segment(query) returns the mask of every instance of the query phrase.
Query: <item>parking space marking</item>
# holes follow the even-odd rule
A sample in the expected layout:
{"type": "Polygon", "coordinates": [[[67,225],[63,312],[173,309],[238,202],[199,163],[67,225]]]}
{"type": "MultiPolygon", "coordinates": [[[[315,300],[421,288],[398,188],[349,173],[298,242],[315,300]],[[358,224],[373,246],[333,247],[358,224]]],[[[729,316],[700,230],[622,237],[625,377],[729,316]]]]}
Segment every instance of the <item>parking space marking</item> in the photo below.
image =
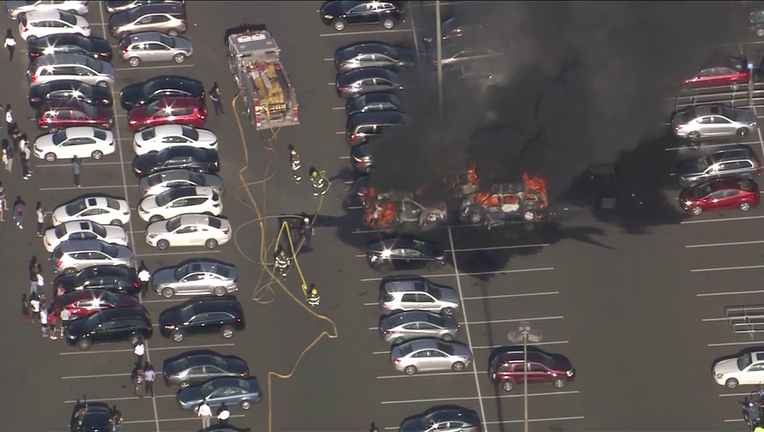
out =
{"type": "Polygon", "coordinates": [[[126,376],[130,376],[130,373],[118,373],[116,374],[107,374],[91,375],[69,376],[62,376],[61,379],[64,380],[82,379],[99,378],[121,377],[126,376]]]}
{"type": "MultiPolygon", "coordinates": [[[[120,424],[139,424],[152,423],[156,421],[161,422],[189,421],[199,421],[198,417],[189,417],[187,418],[161,419],[141,420],[136,420],[124,421],[120,424]]],[[[237,414],[235,415],[230,415],[229,418],[242,418],[246,416],[242,414],[237,414]]]]}
{"type": "Polygon", "coordinates": [[[513,294],[499,295],[485,296],[465,297],[462,299],[463,301],[472,300],[479,300],[492,299],[505,298],[528,297],[539,296],[552,295],[556,295],[561,292],[556,291],[551,292],[529,293],[513,294]]]}
{"type": "Polygon", "coordinates": [[[744,270],[757,269],[764,268],[764,265],[750,265],[752,266],[747,266],[725,267],[714,268],[698,269],[694,269],[690,271],[693,273],[711,272],[720,271],[725,271],[744,270]]]}
{"type": "MultiPolygon", "coordinates": [[[[105,398],[88,398],[88,402],[106,402],[121,401],[143,399],[148,399],[151,397],[142,398],[135,396],[130,397],[105,398]]],[[[177,395],[157,395],[152,398],[158,399],[161,398],[173,398],[177,395]]],[[[74,404],[83,401],[81,400],[67,400],[63,402],[66,404],[74,404]]]]}
{"type": "MultiPolygon", "coordinates": [[[[346,208],[349,210],[356,210],[361,209],[364,207],[362,206],[350,206],[346,208]]],[[[360,255],[362,257],[366,255],[360,255]]]]}
{"type": "Polygon", "coordinates": [[[760,244],[764,243],[764,240],[757,240],[755,241],[729,242],[727,243],[718,243],[706,244],[690,245],[684,246],[687,248],[700,248],[713,247],[732,246],[745,245],[760,244]]]}
{"type": "Polygon", "coordinates": [[[719,317],[717,318],[705,318],[700,321],[705,322],[711,322],[724,321],[728,321],[728,318],[724,317],[719,317]]]}
{"type": "Polygon", "coordinates": [[[764,342],[764,341],[758,340],[749,340],[751,341],[742,342],[738,342],[716,343],[710,343],[706,345],[709,347],[718,347],[731,346],[750,345],[754,345],[758,343],[764,342]]]}
{"type": "MultiPolygon", "coordinates": [[[[524,396],[522,393],[494,396],[476,397],[477,396],[444,398],[422,399],[403,400],[395,401],[382,401],[381,404],[384,405],[409,404],[414,403],[446,402],[473,400],[490,399],[521,398],[524,396]]],[[[577,391],[561,391],[558,392],[528,393],[528,397],[555,396],[578,394],[581,392],[577,391]]]]}
{"type": "MultiPolygon", "coordinates": [[[[745,145],[758,144],[757,140],[752,142],[732,143],[713,144],[703,145],[702,144],[702,148],[708,148],[723,147],[732,146],[745,145]]],[[[688,148],[688,146],[682,146],[678,147],[674,147],[666,148],[665,151],[679,151],[684,150],[688,148]]]]}
{"type": "Polygon", "coordinates": [[[521,245],[499,246],[494,247],[474,248],[457,249],[451,250],[446,250],[446,252],[454,252],[459,253],[464,252],[485,251],[502,250],[511,249],[534,248],[547,247],[551,245],[547,244],[530,244],[528,245],[521,245]]]}
{"type": "Polygon", "coordinates": [[[706,293],[696,294],[696,297],[710,297],[730,295],[736,295],[755,294],[764,293],[764,290],[753,290],[749,291],[740,291],[726,292],[706,293]]]}
{"type": "Polygon", "coordinates": [[[345,131],[338,131],[334,133],[337,135],[344,135],[345,133],[345,131]]]}
{"type": "MultiPolygon", "coordinates": [[[[89,166],[107,166],[127,164],[131,164],[132,162],[91,162],[86,164],[89,166]]],[[[39,164],[34,167],[41,168],[52,168],[71,167],[71,164],[39,164]]]]}
{"type": "Polygon", "coordinates": [[[564,316],[548,316],[546,317],[525,318],[509,319],[494,320],[480,321],[470,321],[461,323],[467,325],[473,324],[475,325],[490,324],[507,323],[527,321],[531,322],[536,321],[559,320],[564,319],[564,316]]]}
{"type": "Polygon", "coordinates": [[[119,68],[115,68],[115,71],[119,71],[142,70],[164,69],[173,68],[195,67],[191,64],[177,64],[175,65],[160,66],[156,66],[140,67],[142,66],[135,67],[119,68]]]}
{"type": "MultiPolygon", "coordinates": [[[[223,344],[192,345],[186,346],[181,345],[177,346],[167,347],[151,348],[155,351],[168,350],[181,350],[185,349],[189,350],[207,348],[234,346],[234,343],[225,343],[223,344]]],[[[123,353],[127,352],[132,353],[134,349],[117,349],[113,350],[87,351],[76,351],[59,353],[59,356],[75,355],[98,354],[102,354],[123,353]]]]}
{"type": "Polygon", "coordinates": [[[334,37],[343,36],[364,35],[375,34],[392,33],[396,33],[407,32],[412,31],[409,29],[392,29],[388,30],[369,31],[347,32],[340,32],[324,34],[319,34],[320,37],[334,37]]]}
{"type": "MultiPolygon", "coordinates": [[[[528,419],[528,423],[539,422],[565,421],[572,420],[581,420],[585,418],[584,416],[570,416],[568,417],[556,417],[548,418],[528,419]]],[[[499,424],[516,424],[523,423],[525,419],[521,419],[517,420],[513,420],[495,421],[486,422],[484,423],[492,425],[499,424]]]]}
{"type": "Polygon", "coordinates": [[[350,159],[350,156],[340,156],[341,161],[342,160],[346,160],[350,159]]]}
{"type": "Polygon", "coordinates": [[[749,392],[745,393],[737,393],[723,394],[719,394],[719,397],[734,397],[749,396],[752,394],[749,392]]]}
{"type": "Polygon", "coordinates": [[[446,372],[444,373],[429,373],[409,375],[403,374],[395,375],[377,376],[377,379],[389,379],[404,378],[427,377],[460,375],[470,375],[474,372],[446,372]]]}
{"type": "Polygon", "coordinates": [[[55,187],[39,188],[40,191],[52,191],[75,190],[84,190],[103,189],[107,189],[124,188],[124,185],[103,185],[101,186],[85,186],[77,187],[73,186],[69,187],[55,187]]]}
{"type": "MultiPolygon", "coordinates": [[[[535,346],[556,345],[560,345],[569,344],[569,341],[565,340],[563,341],[549,341],[536,343],[532,344],[535,346]]],[[[478,350],[493,349],[501,347],[507,345],[490,345],[486,346],[473,346],[472,349],[474,350],[478,350]]],[[[383,355],[390,354],[389,350],[385,351],[376,351],[372,352],[372,355],[383,355]]]]}
{"type": "Polygon", "coordinates": [[[175,255],[182,255],[201,254],[220,253],[220,250],[208,250],[204,251],[200,251],[178,252],[153,253],[143,254],[136,254],[133,256],[140,257],[160,256],[175,255]]]}
{"type": "Polygon", "coordinates": [[[322,60],[327,61],[333,61],[336,59],[329,57],[331,58],[325,58],[322,60]]]}
{"type": "MultiPolygon", "coordinates": [[[[534,268],[510,270],[491,271],[483,272],[459,273],[459,276],[476,276],[497,274],[501,274],[522,273],[529,272],[550,271],[555,269],[552,267],[545,267],[543,268],[534,268]]],[[[446,274],[420,275],[425,278],[448,277],[455,277],[458,275],[454,273],[450,273],[446,274]]],[[[385,278],[378,277],[376,278],[366,278],[359,280],[362,282],[367,282],[380,281],[385,278]]]]}
{"type": "Polygon", "coordinates": [[[744,421],[744,419],[738,418],[734,419],[725,419],[724,421],[725,423],[742,422],[744,421]]]}
{"type": "Polygon", "coordinates": [[[704,223],[721,222],[735,221],[764,219],[764,216],[750,216],[746,217],[721,218],[716,219],[692,220],[683,221],[679,224],[683,225],[704,223]]]}
{"type": "Polygon", "coordinates": [[[345,110],[345,107],[343,106],[339,106],[341,107],[332,107],[332,110],[345,110]]]}

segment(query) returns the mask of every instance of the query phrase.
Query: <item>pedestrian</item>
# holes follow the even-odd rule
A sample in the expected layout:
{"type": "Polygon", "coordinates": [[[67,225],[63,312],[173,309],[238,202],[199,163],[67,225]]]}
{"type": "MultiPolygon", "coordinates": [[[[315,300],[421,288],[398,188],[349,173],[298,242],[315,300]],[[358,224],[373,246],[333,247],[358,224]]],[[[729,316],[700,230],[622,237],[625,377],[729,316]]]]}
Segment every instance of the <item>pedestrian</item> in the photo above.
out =
{"type": "Polygon", "coordinates": [[[28,267],[29,272],[30,288],[30,296],[37,291],[37,268],[38,262],[35,254],[31,258],[30,263],[28,267]]]}
{"type": "Polygon", "coordinates": [[[5,168],[8,172],[12,172],[13,160],[14,156],[14,152],[12,147],[7,139],[4,139],[2,145],[5,168]]]}
{"type": "Polygon", "coordinates": [[[312,237],[314,233],[314,229],[311,222],[309,218],[305,217],[303,221],[303,225],[301,230],[302,240],[303,245],[302,248],[306,253],[312,251],[312,237]]]}
{"type": "Polygon", "coordinates": [[[299,173],[301,166],[300,162],[300,158],[294,147],[290,144],[288,147],[290,154],[290,165],[293,179],[298,185],[301,180],[301,176],[299,173]]]}
{"type": "Polygon", "coordinates": [[[7,206],[7,202],[6,197],[2,183],[1,181],[0,183],[0,222],[4,222],[3,212],[8,209],[7,206]]]}
{"type": "Polygon", "coordinates": [[[15,129],[15,128],[11,126],[18,126],[14,124],[13,118],[12,109],[10,104],[7,104],[5,109],[6,113],[5,114],[5,118],[6,126],[8,127],[9,135],[11,137],[13,133],[15,129]]]}
{"type": "Polygon", "coordinates": [[[36,280],[36,293],[41,296],[44,292],[44,286],[45,288],[44,280],[44,276],[41,268],[41,264],[37,263],[36,280]]]}
{"type": "Polygon", "coordinates": [[[6,35],[4,42],[4,47],[8,49],[9,53],[9,61],[12,63],[16,45],[16,41],[12,33],[11,29],[8,29],[6,35]]]}
{"type": "Polygon", "coordinates": [[[39,237],[43,237],[44,212],[42,206],[41,202],[38,201],[36,205],[36,210],[37,230],[37,234],[39,237]]]}
{"type": "Polygon", "coordinates": [[[142,338],[139,338],[135,346],[134,347],[134,354],[136,357],[136,364],[139,365],[139,366],[143,364],[143,357],[145,353],[145,346],[142,338]]]}
{"type": "Polygon", "coordinates": [[[61,323],[60,336],[63,340],[64,336],[64,333],[67,329],[71,320],[71,313],[68,308],[64,307],[60,312],[59,318],[61,323]]]}
{"type": "Polygon", "coordinates": [[[81,163],[80,159],[76,156],[73,156],[72,161],[72,169],[74,186],[77,187],[81,187],[80,181],[81,169],[81,163]]]}
{"type": "Polygon", "coordinates": [[[66,293],[64,288],[62,284],[58,283],[60,284],[57,284],[56,289],[54,294],[54,298],[57,297],[63,297],[66,293]]]}
{"type": "Polygon", "coordinates": [[[209,93],[210,99],[212,100],[216,115],[218,116],[222,113],[224,113],[222,105],[221,96],[220,90],[217,82],[214,82],[212,87],[209,93]]]}
{"type": "Polygon", "coordinates": [[[136,364],[133,369],[131,373],[131,379],[133,383],[134,391],[134,396],[143,397],[142,393],[143,383],[145,378],[144,373],[142,369],[140,364],[136,364]]]}
{"type": "Polygon", "coordinates": [[[370,428],[369,432],[379,432],[379,430],[376,426],[374,422],[372,422],[370,428]]]}
{"type": "Polygon", "coordinates": [[[50,339],[54,340],[57,339],[57,333],[60,332],[59,323],[56,316],[56,308],[54,304],[50,304],[52,305],[48,309],[47,313],[49,324],[50,331],[49,333],[50,339]]]}
{"type": "Polygon", "coordinates": [[[309,305],[312,307],[315,307],[319,305],[320,301],[320,297],[317,289],[315,285],[316,284],[311,284],[310,288],[310,292],[307,300],[309,305]]]}
{"type": "Polygon", "coordinates": [[[111,408],[112,423],[114,427],[114,431],[117,432],[121,431],[122,424],[123,420],[122,413],[118,410],[116,405],[113,405],[112,410],[111,408]]]}
{"type": "Polygon", "coordinates": [[[155,372],[152,366],[147,362],[144,367],[145,387],[145,391],[147,395],[154,397],[154,390],[153,386],[155,378],[155,372]]]}
{"type": "Polygon", "coordinates": [[[743,412],[744,417],[749,427],[753,428],[758,418],[758,411],[756,405],[746,397],[743,404],[744,405],[743,412]]]}
{"type": "Polygon", "coordinates": [[[202,404],[199,408],[198,412],[198,416],[201,417],[202,423],[202,427],[205,431],[211,424],[211,418],[212,414],[209,406],[206,399],[205,399],[202,404]]]}
{"type": "Polygon", "coordinates": [[[22,322],[29,322],[30,320],[29,314],[30,310],[29,311],[30,306],[28,301],[27,298],[27,294],[23,292],[21,301],[22,305],[22,322]]]}
{"type": "Polygon", "coordinates": [[[217,417],[219,424],[223,425],[227,425],[230,417],[230,412],[227,407],[225,403],[226,402],[223,402],[217,411],[217,417]]]}
{"type": "Polygon", "coordinates": [[[139,284],[139,288],[142,298],[145,298],[146,294],[148,290],[148,286],[150,281],[151,275],[144,262],[145,261],[141,261],[139,267],[138,276],[139,284]]]}
{"type": "Polygon", "coordinates": [[[14,203],[13,208],[14,216],[18,228],[23,230],[23,221],[25,213],[26,208],[25,203],[18,195],[14,203]]]}
{"type": "Polygon", "coordinates": [[[312,166],[310,169],[310,179],[313,189],[313,196],[317,197],[320,195],[325,195],[328,190],[328,183],[324,175],[314,168],[312,166]]]}
{"type": "Polygon", "coordinates": [[[22,174],[24,179],[28,180],[33,172],[30,167],[31,160],[32,156],[31,149],[28,143],[22,139],[21,144],[21,152],[22,174]]]}
{"type": "Polygon", "coordinates": [[[291,265],[291,258],[287,256],[285,250],[282,248],[280,246],[274,256],[274,269],[278,271],[284,280],[286,279],[289,269],[291,265]]]}
{"type": "Polygon", "coordinates": [[[41,302],[39,296],[34,292],[30,297],[30,305],[31,317],[32,323],[36,323],[36,321],[39,316],[41,308],[41,302]]]}
{"type": "Polygon", "coordinates": [[[48,313],[43,300],[40,304],[40,309],[39,314],[41,326],[42,336],[45,338],[49,337],[48,330],[49,330],[48,313]]]}
{"type": "Polygon", "coordinates": [[[18,127],[15,123],[9,132],[12,143],[16,149],[20,152],[22,149],[20,141],[21,135],[21,133],[18,127]]]}

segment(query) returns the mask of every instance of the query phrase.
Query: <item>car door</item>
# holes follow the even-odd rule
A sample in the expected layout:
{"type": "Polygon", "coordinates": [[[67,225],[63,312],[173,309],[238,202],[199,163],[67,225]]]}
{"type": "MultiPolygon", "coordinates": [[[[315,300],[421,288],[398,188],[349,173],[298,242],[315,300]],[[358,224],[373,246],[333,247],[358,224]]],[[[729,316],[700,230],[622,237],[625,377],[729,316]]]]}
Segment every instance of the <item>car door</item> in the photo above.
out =
{"type": "Polygon", "coordinates": [[[446,370],[451,368],[453,360],[448,354],[436,349],[430,349],[429,352],[429,362],[431,366],[431,370],[446,370]]]}
{"type": "Polygon", "coordinates": [[[419,337],[437,337],[441,333],[439,327],[431,323],[427,322],[418,322],[418,328],[417,333],[419,337]]]}
{"type": "Polygon", "coordinates": [[[207,313],[198,313],[187,321],[184,326],[184,331],[189,334],[197,334],[205,332],[205,327],[207,324],[207,313]]]}
{"type": "Polygon", "coordinates": [[[181,227],[174,232],[172,236],[172,243],[179,245],[190,245],[197,244],[198,230],[195,225],[187,225],[181,227]]]}
{"type": "Polygon", "coordinates": [[[59,127],[67,127],[73,125],[72,113],[70,109],[63,108],[58,110],[54,113],[53,125],[59,127]]]}
{"type": "Polygon", "coordinates": [[[363,3],[353,7],[347,11],[346,16],[346,20],[348,24],[362,24],[366,23],[371,22],[371,17],[369,16],[369,12],[371,9],[371,5],[367,3],[363,3]]]}
{"type": "Polygon", "coordinates": [[[93,331],[91,338],[93,342],[110,342],[116,340],[115,334],[118,334],[118,324],[115,320],[110,320],[99,323],[93,331]]]}
{"type": "Polygon", "coordinates": [[[430,296],[426,293],[416,293],[416,300],[419,310],[435,311],[440,310],[436,306],[435,300],[430,296]]]}
{"type": "Polygon", "coordinates": [[[693,82],[700,85],[704,86],[711,85],[715,84],[716,78],[714,74],[715,72],[715,68],[709,68],[702,70],[693,78],[693,82]]]}
{"type": "Polygon", "coordinates": [[[196,366],[189,369],[184,381],[188,382],[190,384],[194,384],[201,383],[205,382],[211,378],[206,372],[204,366],[196,366]]]}
{"type": "Polygon", "coordinates": [[[176,293],[190,295],[203,294],[209,292],[209,288],[205,285],[207,280],[205,273],[200,272],[190,274],[183,278],[182,283],[176,291],[176,293]]]}
{"type": "Polygon", "coordinates": [[[71,116],[72,118],[70,123],[73,125],[88,125],[94,123],[94,119],[90,119],[85,113],[79,110],[73,109],[71,112],[71,116]]]}
{"type": "Polygon", "coordinates": [[[220,377],[228,376],[231,375],[218,367],[213,365],[205,365],[204,368],[205,378],[210,379],[220,377]]]}
{"type": "Polygon", "coordinates": [[[75,138],[64,143],[67,148],[67,154],[70,155],[65,157],[70,158],[74,156],[84,157],[82,156],[90,156],[95,150],[99,150],[98,145],[95,139],[88,137],[81,137],[79,138],[75,138]],[[70,141],[75,141],[71,144],[69,144],[70,141]]]}
{"type": "Polygon", "coordinates": [[[737,124],[726,118],[722,116],[717,115],[713,117],[713,123],[714,127],[715,135],[720,136],[734,135],[737,128],[737,124]]]}
{"type": "Polygon", "coordinates": [[[429,350],[421,350],[411,354],[409,358],[411,363],[416,367],[418,371],[427,371],[431,370],[432,366],[429,356],[430,355],[429,350]]]}
{"type": "Polygon", "coordinates": [[[740,384],[757,385],[764,382],[764,363],[758,362],[751,365],[746,369],[744,374],[740,374],[740,384]]]}
{"type": "Polygon", "coordinates": [[[375,82],[374,78],[366,78],[368,79],[363,79],[357,82],[358,84],[355,90],[360,93],[371,92],[376,91],[375,82]]]}
{"type": "Polygon", "coordinates": [[[172,59],[172,52],[169,47],[157,42],[150,42],[146,44],[147,46],[147,50],[148,56],[145,60],[154,61],[166,61],[172,59]]]}
{"type": "Polygon", "coordinates": [[[721,204],[720,208],[725,209],[734,209],[738,208],[742,195],[741,191],[732,189],[727,190],[723,191],[724,193],[721,199],[721,204]]]}
{"type": "Polygon", "coordinates": [[[722,204],[721,202],[724,195],[724,191],[717,191],[712,193],[707,196],[705,205],[704,206],[704,210],[719,210],[722,204]]]}
{"type": "Polygon", "coordinates": [[[738,72],[734,69],[726,67],[720,67],[714,69],[714,75],[712,83],[720,85],[729,84],[737,81],[738,77],[738,72]]]}
{"type": "Polygon", "coordinates": [[[107,221],[109,212],[107,210],[99,208],[92,208],[86,210],[80,214],[80,217],[100,223],[107,224],[111,221],[107,221]]]}
{"type": "Polygon", "coordinates": [[[414,310],[418,309],[418,303],[416,293],[406,293],[402,295],[401,300],[401,305],[404,310],[414,310]]]}
{"type": "Polygon", "coordinates": [[[550,382],[552,381],[552,373],[547,367],[542,364],[534,362],[529,362],[528,381],[529,383],[550,382]]]}

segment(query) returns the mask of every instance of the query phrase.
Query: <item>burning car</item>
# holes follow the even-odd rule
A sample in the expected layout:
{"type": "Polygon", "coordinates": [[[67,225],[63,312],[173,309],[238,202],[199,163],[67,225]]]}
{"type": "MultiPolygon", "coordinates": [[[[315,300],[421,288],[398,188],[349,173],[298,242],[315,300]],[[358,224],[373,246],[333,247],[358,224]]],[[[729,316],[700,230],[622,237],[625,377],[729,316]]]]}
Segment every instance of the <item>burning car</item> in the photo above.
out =
{"type": "Polygon", "coordinates": [[[362,201],[365,210],[364,215],[364,220],[367,225],[376,229],[387,229],[406,224],[417,224],[421,228],[426,228],[447,220],[447,211],[444,203],[439,203],[434,206],[427,206],[415,201],[413,192],[391,192],[379,193],[373,188],[369,187],[364,194],[362,201]]]}
{"type": "Polygon", "coordinates": [[[523,183],[504,183],[492,185],[488,191],[480,191],[470,194],[463,202],[460,208],[460,216],[463,222],[474,224],[483,224],[489,228],[515,221],[536,222],[546,220],[549,214],[545,181],[541,178],[531,176],[526,173],[523,177],[523,183]]]}

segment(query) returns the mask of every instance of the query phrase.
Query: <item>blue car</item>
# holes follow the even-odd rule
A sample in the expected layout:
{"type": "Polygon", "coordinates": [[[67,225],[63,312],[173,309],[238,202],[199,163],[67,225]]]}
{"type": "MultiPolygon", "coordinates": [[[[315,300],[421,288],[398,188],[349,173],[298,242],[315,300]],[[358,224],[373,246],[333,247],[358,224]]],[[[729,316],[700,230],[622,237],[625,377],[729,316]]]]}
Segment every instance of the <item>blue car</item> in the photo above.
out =
{"type": "Polygon", "coordinates": [[[201,404],[206,400],[210,408],[216,408],[225,403],[227,407],[232,407],[238,404],[242,409],[247,410],[251,408],[252,403],[259,403],[262,399],[261,389],[256,378],[240,378],[225,377],[213,379],[201,385],[188,387],[179,391],[176,397],[180,407],[184,410],[193,410],[196,414],[201,404]]]}

